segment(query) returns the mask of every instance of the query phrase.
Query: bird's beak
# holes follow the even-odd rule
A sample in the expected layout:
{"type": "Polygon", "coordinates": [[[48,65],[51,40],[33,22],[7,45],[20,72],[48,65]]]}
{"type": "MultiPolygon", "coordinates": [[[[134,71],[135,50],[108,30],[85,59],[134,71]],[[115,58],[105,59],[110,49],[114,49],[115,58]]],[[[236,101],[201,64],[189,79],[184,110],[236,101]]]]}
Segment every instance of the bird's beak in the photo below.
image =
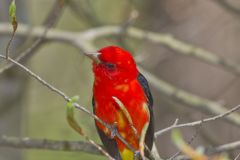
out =
{"type": "Polygon", "coordinates": [[[99,58],[100,53],[98,52],[92,52],[90,53],[85,53],[86,55],[87,56],[91,59],[96,63],[99,64],[101,62],[99,58]]]}

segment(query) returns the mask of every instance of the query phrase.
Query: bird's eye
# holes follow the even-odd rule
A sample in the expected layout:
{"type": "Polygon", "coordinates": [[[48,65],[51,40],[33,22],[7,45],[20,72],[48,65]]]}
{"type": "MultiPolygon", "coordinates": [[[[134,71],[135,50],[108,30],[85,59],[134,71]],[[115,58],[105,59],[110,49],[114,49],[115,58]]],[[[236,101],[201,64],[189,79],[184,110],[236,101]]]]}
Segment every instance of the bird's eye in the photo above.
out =
{"type": "Polygon", "coordinates": [[[116,68],[116,65],[111,63],[105,63],[105,65],[108,69],[113,70],[116,68]]]}

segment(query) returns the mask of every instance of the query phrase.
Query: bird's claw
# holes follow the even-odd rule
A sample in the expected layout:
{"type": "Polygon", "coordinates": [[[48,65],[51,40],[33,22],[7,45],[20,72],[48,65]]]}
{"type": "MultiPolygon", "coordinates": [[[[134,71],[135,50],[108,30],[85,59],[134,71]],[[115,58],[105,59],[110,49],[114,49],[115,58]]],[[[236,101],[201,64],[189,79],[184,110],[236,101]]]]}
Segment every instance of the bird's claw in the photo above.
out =
{"type": "Polygon", "coordinates": [[[134,160],[137,160],[142,158],[141,154],[139,150],[138,150],[134,152],[134,160]]]}
{"type": "Polygon", "coordinates": [[[111,131],[110,138],[112,139],[116,137],[118,132],[117,129],[117,124],[116,121],[113,125],[112,124],[110,129],[111,131]]]}

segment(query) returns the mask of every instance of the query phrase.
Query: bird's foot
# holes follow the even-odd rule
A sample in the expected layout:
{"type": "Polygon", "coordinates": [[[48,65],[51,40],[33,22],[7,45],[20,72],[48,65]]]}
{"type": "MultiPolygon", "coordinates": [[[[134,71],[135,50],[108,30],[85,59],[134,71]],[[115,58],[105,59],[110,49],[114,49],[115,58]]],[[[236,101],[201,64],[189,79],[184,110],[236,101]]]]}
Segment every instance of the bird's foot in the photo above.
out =
{"type": "Polygon", "coordinates": [[[115,122],[115,123],[111,125],[110,129],[111,131],[110,138],[112,139],[116,137],[118,132],[117,127],[117,122],[115,122]]]}
{"type": "Polygon", "coordinates": [[[143,160],[143,156],[142,158],[140,151],[138,150],[134,152],[134,160],[143,160]]]}

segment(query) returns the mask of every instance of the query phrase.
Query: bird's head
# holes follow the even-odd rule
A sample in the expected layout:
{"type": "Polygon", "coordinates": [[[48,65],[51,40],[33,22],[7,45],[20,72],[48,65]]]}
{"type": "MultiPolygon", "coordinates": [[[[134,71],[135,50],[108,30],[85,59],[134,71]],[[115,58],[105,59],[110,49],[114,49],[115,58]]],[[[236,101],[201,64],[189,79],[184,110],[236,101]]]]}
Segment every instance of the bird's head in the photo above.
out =
{"type": "Polygon", "coordinates": [[[138,71],[136,67],[136,64],[131,54],[127,51],[119,47],[113,46],[109,46],[99,50],[98,52],[92,53],[87,53],[87,56],[91,58],[93,61],[93,70],[95,77],[96,80],[113,81],[124,81],[126,82],[137,77],[138,71]]]}

